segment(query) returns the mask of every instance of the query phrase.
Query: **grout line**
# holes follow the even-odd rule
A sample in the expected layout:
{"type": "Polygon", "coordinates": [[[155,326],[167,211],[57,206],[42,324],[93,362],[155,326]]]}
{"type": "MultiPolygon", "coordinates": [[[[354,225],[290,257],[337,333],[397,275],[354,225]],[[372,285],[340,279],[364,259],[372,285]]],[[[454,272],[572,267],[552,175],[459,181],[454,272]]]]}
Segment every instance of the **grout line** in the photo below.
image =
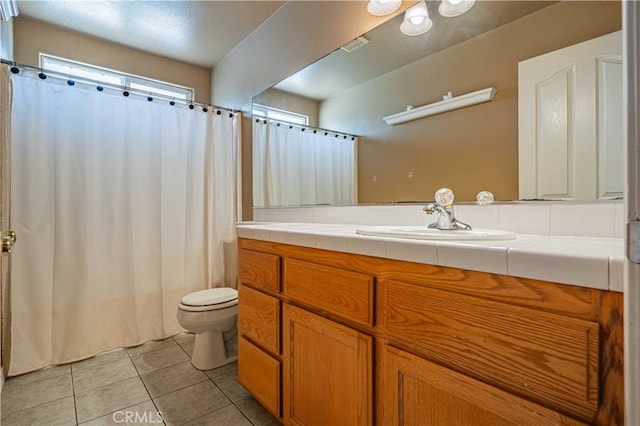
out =
{"type": "MultiPolygon", "coordinates": [[[[171,392],[164,393],[160,395],[152,396],[151,397],[152,401],[155,398],[159,398],[170,394],[190,387],[204,382],[207,381],[208,377],[207,378],[202,380],[198,382],[192,383],[176,389],[169,391],[171,392]]],[[[147,392],[150,394],[147,388],[147,392]]],[[[145,387],[146,389],[146,385],[145,383],[145,387]]],[[[143,383],[144,385],[144,380],[143,383]]]]}
{"type": "Polygon", "coordinates": [[[189,358],[189,360],[191,360],[191,356],[187,351],[186,349],[182,347],[179,343],[177,343],[180,348],[189,358]]]}
{"type": "Polygon", "coordinates": [[[161,340],[155,340],[144,343],[140,345],[127,348],[123,348],[131,358],[138,357],[143,355],[172,347],[172,345],[170,345],[166,347],[157,347],[147,351],[137,354],[133,354],[129,353],[129,350],[132,349],[139,348],[148,344],[158,342],[162,342],[170,340],[174,342],[176,345],[180,346],[180,345],[173,337],[169,337],[161,340]]]}
{"type": "MultiPolygon", "coordinates": [[[[214,378],[209,377],[209,379],[222,393],[231,403],[242,415],[242,416],[246,418],[251,425],[255,426],[255,424],[244,412],[237,404],[236,402],[238,402],[246,400],[252,398],[252,396],[250,395],[237,401],[234,401],[230,396],[226,394],[222,388],[214,381],[214,378]]],[[[216,377],[218,378],[228,374],[232,374],[234,372],[229,372],[216,377]]]]}
{"type": "MultiPolygon", "coordinates": [[[[74,398],[74,407],[75,405],[75,399],[73,395],[74,394],[70,395],[69,395],[49,401],[33,406],[14,411],[8,412],[9,413],[2,412],[1,416],[0,414],[0,419],[4,418],[11,415],[25,411],[34,409],[43,405],[45,405],[53,402],[62,400],[70,397],[74,398]]],[[[0,422],[0,426],[2,424],[1,420],[0,422]]],[[[76,420],[76,425],[77,423],[77,418],[76,420]]]]}
{"type": "MultiPolygon", "coordinates": [[[[229,404],[212,411],[205,413],[201,416],[197,418],[186,421],[191,422],[206,416],[219,410],[223,409],[232,405],[246,418],[240,409],[236,406],[234,402],[213,380],[213,378],[209,377],[203,370],[199,370],[205,375],[206,379],[201,381],[172,391],[162,395],[158,395],[157,397],[165,396],[177,391],[187,388],[194,385],[202,383],[208,380],[222,393],[229,402],[229,404]]],[[[189,357],[189,361],[191,364],[191,357],[181,345],[177,342],[176,342],[187,355],[189,357]]],[[[251,424],[253,425],[252,421],[248,419],[251,424]]],[[[155,402],[152,397],[153,402],[155,406],[155,402]]],[[[153,371],[159,371],[158,369],[153,371]]]]}
{"type": "MultiPolygon", "coordinates": [[[[236,408],[247,420],[252,426],[256,426],[256,422],[255,424],[236,403],[237,402],[233,402],[233,404],[236,408]]],[[[247,397],[240,400],[238,402],[254,398],[251,396],[247,397]]]]}
{"type": "Polygon", "coordinates": [[[92,366],[86,367],[74,367],[74,365],[90,360],[99,358],[104,355],[117,352],[121,349],[126,355],[127,353],[126,348],[119,348],[112,351],[102,353],[89,358],[85,358],[85,359],[68,363],[71,371],[76,370],[76,372],[89,369],[108,364],[119,361],[125,358],[124,357],[117,359],[96,364],[92,366]]]}
{"type": "MultiPolygon", "coordinates": [[[[238,403],[252,398],[250,395],[237,401],[232,400],[230,396],[214,381],[219,378],[233,373],[233,371],[229,371],[214,378],[209,376],[205,371],[202,371],[205,377],[203,380],[162,395],[159,395],[155,398],[168,395],[172,393],[209,380],[225,397],[229,402],[229,404],[204,414],[200,417],[203,417],[217,411],[230,406],[234,406],[247,421],[252,425],[256,425],[239,406],[238,403]]],[[[77,397],[104,387],[130,380],[137,376],[129,377],[116,382],[107,384],[93,388],[79,394],[76,392],[74,380],[74,370],[71,365],[73,363],[68,363],[69,367],[69,372],[51,378],[63,376],[68,374],[71,381],[72,389],[72,394],[52,401],[48,401],[44,404],[66,398],[70,396],[73,398],[75,419],[75,424],[78,425],[78,412],[77,397]]],[[[123,347],[126,357],[96,365],[86,369],[102,366],[121,361],[128,358],[133,365],[138,378],[142,383],[152,404],[159,413],[160,411],[156,403],[145,383],[142,379],[142,375],[133,361],[133,359],[156,350],[133,356],[123,347]]],[[[172,337],[167,339],[173,339],[176,344],[186,353],[191,363],[191,357],[183,347],[172,337]]],[[[181,363],[176,364],[151,371],[147,374],[169,368],[173,368],[181,363]]],[[[43,404],[39,404],[38,406],[25,408],[12,413],[16,413],[21,411],[35,408],[43,404]]],[[[108,413],[91,419],[87,419],[86,422],[91,421],[112,413],[108,413]]],[[[126,409],[138,405],[147,401],[143,401],[123,408],[126,409]]],[[[84,368],[76,371],[76,372],[85,370],[84,368]]]]}
{"type": "Polygon", "coordinates": [[[63,375],[69,374],[71,371],[71,362],[66,364],[60,364],[46,367],[29,372],[15,376],[10,377],[6,378],[2,388],[2,392],[0,395],[6,390],[6,386],[10,383],[17,380],[21,377],[47,370],[53,368],[62,366],[67,365],[69,366],[69,371],[58,374],[52,376],[34,380],[34,381],[17,385],[18,386],[26,386],[47,380],[59,377],[63,375]]]}
{"type": "Polygon", "coordinates": [[[131,406],[124,407],[120,409],[101,415],[86,420],[81,424],[75,423],[78,425],[86,424],[87,423],[102,417],[107,416],[110,414],[112,415],[117,412],[120,411],[125,410],[128,408],[130,408],[143,403],[147,402],[146,400],[135,404],[129,405],[131,406]]]}
{"type": "Polygon", "coordinates": [[[137,377],[140,378],[139,374],[138,376],[134,376],[128,377],[118,381],[106,384],[89,389],[83,392],[76,395],[77,396],[81,396],[94,391],[98,389],[100,389],[104,387],[109,386],[129,380],[133,379],[137,377]]]}
{"type": "Polygon", "coordinates": [[[182,425],[192,422],[208,415],[216,412],[223,409],[228,407],[234,405],[233,402],[230,401],[231,403],[222,407],[216,409],[203,414],[203,415],[194,419],[189,420],[184,423],[180,424],[182,425]]]}
{"type": "MultiPolygon", "coordinates": [[[[154,399],[151,395],[148,388],[147,387],[146,383],[142,380],[141,375],[137,367],[133,361],[133,359],[131,355],[130,355],[127,350],[127,354],[134,367],[134,368],[148,395],[151,402],[155,408],[156,412],[161,414],[162,420],[163,420],[161,424],[166,425],[166,423],[162,414],[157,405],[154,399]]],[[[170,338],[173,340],[173,337],[170,338]]],[[[154,351],[149,351],[152,352],[154,351]]]]}
{"type": "Polygon", "coordinates": [[[74,408],[75,420],[75,424],[77,425],[79,424],[78,409],[77,405],[75,388],[73,372],[73,368],[69,364],[70,376],[71,384],[72,388],[72,392],[74,408]]]}

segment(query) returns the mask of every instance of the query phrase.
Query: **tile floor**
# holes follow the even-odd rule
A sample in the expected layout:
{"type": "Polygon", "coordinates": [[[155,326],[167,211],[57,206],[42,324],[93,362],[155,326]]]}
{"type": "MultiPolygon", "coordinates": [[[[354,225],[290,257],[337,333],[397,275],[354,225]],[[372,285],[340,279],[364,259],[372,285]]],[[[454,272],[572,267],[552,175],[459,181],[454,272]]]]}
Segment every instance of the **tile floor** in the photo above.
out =
{"type": "Polygon", "coordinates": [[[267,426],[280,424],[237,383],[237,363],[202,372],[194,368],[190,361],[194,335],[183,334],[162,341],[152,342],[136,347],[105,353],[89,359],[70,364],[53,367],[8,379],[2,389],[0,425],[4,426],[19,425],[29,426],[76,425],[153,424],[204,426],[267,426]]]}

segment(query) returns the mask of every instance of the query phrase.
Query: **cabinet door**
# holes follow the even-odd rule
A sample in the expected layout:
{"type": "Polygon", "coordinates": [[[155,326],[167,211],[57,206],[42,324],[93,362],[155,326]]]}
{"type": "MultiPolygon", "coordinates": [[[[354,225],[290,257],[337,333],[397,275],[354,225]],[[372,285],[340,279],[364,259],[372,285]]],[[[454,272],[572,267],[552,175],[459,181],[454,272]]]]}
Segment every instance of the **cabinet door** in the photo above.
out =
{"type": "Polygon", "coordinates": [[[600,328],[598,323],[470,296],[395,280],[387,279],[381,285],[379,295],[380,308],[377,313],[378,326],[394,341],[421,356],[482,381],[586,420],[591,419],[598,409],[599,393],[599,356],[600,328]]]}
{"type": "Polygon", "coordinates": [[[576,200],[608,199],[623,196],[623,148],[622,51],[621,32],[617,32],[520,62],[518,70],[519,132],[519,198],[571,199],[576,200]]]}
{"type": "Polygon", "coordinates": [[[372,337],[290,305],[283,305],[283,395],[284,413],[284,424],[331,426],[345,425],[354,426],[372,424],[372,337]]]}
{"type": "Polygon", "coordinates": [[[560,425],[577,425],[581,423],[532,402],[526,400],[400,350],[386,345],[379,345],[377,356],[377,424],[384,425],[453,426],[466,425],[519,426],[560,425]]]}

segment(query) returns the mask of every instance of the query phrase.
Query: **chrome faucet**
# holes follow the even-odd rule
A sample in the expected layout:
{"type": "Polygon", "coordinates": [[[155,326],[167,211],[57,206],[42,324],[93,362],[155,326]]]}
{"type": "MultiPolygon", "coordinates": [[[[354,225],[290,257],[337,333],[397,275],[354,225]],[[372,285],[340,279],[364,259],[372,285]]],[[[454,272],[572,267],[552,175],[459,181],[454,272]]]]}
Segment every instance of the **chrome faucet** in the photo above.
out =
{"type": "Polygon", "coordinates": [[[455,217],[453,205],[454,194],[449,188],[440,188],[435,194],[436,203],[427,203],[422,210],[429,214],[436,213],[437,215],[437,221],[428,225],[428,228],[434,228],[442,230],[472,230],[471,226],[465,223],[458,221],[455,217]]]}

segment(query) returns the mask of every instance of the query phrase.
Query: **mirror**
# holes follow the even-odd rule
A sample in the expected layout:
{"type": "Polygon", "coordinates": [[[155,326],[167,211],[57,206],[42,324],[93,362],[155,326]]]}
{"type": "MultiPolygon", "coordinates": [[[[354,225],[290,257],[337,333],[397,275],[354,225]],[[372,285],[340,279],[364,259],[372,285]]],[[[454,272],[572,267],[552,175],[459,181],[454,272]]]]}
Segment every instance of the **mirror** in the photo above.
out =
{"type": "Polygon", "coordinates": [[[529,1],[478,1],[470,11],[460,17],[444,18],[437,13],[438,1],[428,1],[429,13],[433,21],[433,28],[423,36],[409,37],[399,33],[402,16],[391,19],[363,36],[369,42],[350,52],[339,49],[270,89],[254,97],[254,103],[310,115],[309,125],[359,136],[357,159],[357,199],[359,203],[420,202],[433,199],[434,192],[441,187],[453,188],[457,201],[474,201],[477,193],[485,189],[493,192],[496,200],[518,200],[518,62],[621,29],[621,4],[617,1],[579,1],[551,2],[529,1]],[[497,88],[493,101],[435,115],[398,125],[388,126],[381,118],[415,107],[438,102],[450,91],[454,97],[490,87],[497,88]]]}

